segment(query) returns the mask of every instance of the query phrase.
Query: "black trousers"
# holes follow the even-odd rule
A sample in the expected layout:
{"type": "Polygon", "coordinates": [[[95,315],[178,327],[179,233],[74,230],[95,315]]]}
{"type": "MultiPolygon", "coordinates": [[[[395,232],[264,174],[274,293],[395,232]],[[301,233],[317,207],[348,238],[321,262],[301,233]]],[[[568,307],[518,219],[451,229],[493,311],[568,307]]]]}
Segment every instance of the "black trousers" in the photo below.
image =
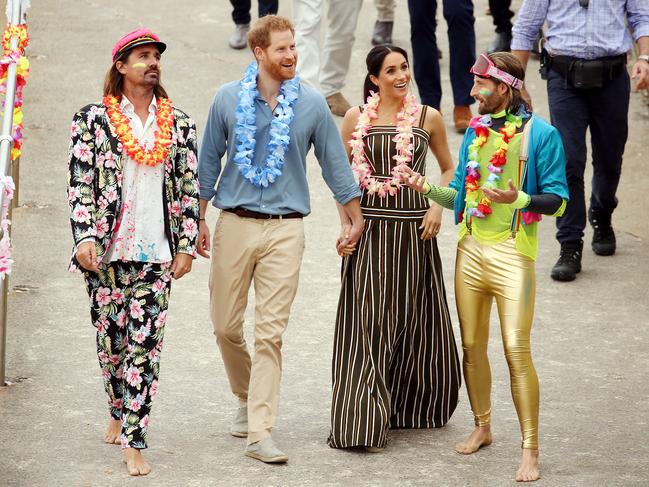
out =
{"type": "MultiPolygon", "coordinates": [[[[251,23],[251,17],[250,13],[251,7],[251,0],[229,0],[233,7],[232,16],[234,23],[238,25],[247,24],[251,23]]],[[[258,0],[258,15],[260,18],[266,15],[273,14],[277,14],[278,10],[278,0],[258,0]]]]}
{"type": "Polygon", "coordinates": [[[612,214],[617,205],[616,193],[620,177],[624,150],[628,132],[628,113],[630,93],[629,77],[625,68],[602,88],[588,89],[578,89],[571,86],[559,72],[549,69],[547,86],[549,106],[552,124],[558,129],[563,140],[567,161],[566,173],[570,194],[570,199],[563,217],[557,219],[557,238],[559,242],[578,241],[583,237],[587,219],[585,202],[584,175],[587,158],[586,131],[590,129],[591,138],[593,173],[590,207],[601,214],[608,215],[612,214]]]}
{"type": "Polygon", "coordinates": [[[489,0],[489,7],[497,33],[511,33],[512,27],[511,19],[514,17],[514,13],[511,9],[511,0],[489,0]]]}
{"type": "MultiPolygon", "coordinates": [[[[413,50],[414,72],[422,103],[439,109],[442,94],[436,35],[436,22],[437,0],[408,0],[411,29],[411,41],[413,50]]],[[[455,105],[470,105],[475,101],[470,95],[474,77],[469,71],[475,61],[476,56],[473,5],[472,0],[443,0],[443,14],[448,26],[450,65],[450,75],[455,105]]]]}

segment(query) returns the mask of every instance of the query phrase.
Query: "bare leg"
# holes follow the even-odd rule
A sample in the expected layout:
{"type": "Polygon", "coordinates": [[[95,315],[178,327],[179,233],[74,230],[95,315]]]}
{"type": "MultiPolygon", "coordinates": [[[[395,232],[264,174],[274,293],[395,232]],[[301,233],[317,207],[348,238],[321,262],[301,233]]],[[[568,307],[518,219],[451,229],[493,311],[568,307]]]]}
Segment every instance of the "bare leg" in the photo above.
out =
{"type": "Polygon", "coordinates": [[[121,420],[111,419],[109,422],[108,426],[104,435],[104,442],[111,444],[120,444],[121,426],[121,420]]]}
{"type": "Polygon", "coordinates": [[[127,467],[128,475],[135,476],[143,476],[149,474],[151,470],[150,466],[144,459],[139,449],[131,448],[125,448],[122,450],[123,454],[123,460],[127,467]]]}
{"type": "Polygon", "coordinates": [[[489,445],[493,442],[490,425],[486,426],[477,426],[465,441],[456,444],[455,449],[456,452],[467,455],[477,452],[481,448],[489,445]]]}
{"type": "Polygon", "coordinates": [[[540,478],[539,461],[539,453],[538,449],[523,449],[522,452],[521,462],[515,478],[519,482],[526,482],[535,481],[540,478]]]}

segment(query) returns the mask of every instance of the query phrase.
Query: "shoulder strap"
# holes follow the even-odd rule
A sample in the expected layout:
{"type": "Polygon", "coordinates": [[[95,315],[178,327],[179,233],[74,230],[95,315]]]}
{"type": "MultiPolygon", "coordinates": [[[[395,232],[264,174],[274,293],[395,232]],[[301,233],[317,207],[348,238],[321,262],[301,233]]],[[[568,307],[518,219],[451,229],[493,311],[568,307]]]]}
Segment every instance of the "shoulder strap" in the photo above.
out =
{"type": "Polygon", "coordinates": [[[534,119],[533,114],[525,125],[521,138],[520,153],[520,160],[527,162],[528,158],[529,148],[529,139],[530,129],[534,119]]]}
{"type": "Polygon", "coordinates": [[[421,108],[422,106],[421,111],[420,118],[418,126],[421,128],[425,127],[424,126],[427,109],[427,105],[423,105],[422,103],[421,108]]]}

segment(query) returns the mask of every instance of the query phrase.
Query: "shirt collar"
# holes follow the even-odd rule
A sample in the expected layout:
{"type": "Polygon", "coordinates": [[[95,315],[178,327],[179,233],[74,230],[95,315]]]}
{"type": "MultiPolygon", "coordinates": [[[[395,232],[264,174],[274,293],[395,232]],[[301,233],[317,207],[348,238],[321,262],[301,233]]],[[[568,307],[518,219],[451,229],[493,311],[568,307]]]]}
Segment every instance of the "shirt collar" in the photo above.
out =
{"type": "MultiPolygon", "coordinates": [[[[120,107],[124,112],[129,113],[134,113],[134,106],[126,96],[122,95],[120,103],[120,107]]],[[[155,95],[153,95],[151,102],[148,108],[149,113],[154,114],[157,110],[157,101],[155,95]]]]}

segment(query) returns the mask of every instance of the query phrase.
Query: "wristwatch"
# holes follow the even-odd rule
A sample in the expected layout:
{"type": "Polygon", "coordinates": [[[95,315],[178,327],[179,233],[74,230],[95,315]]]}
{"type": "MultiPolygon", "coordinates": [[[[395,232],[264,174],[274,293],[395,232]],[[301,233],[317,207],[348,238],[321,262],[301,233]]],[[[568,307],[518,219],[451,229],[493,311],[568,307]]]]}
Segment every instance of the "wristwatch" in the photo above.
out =
{"type": "Polygon", "coordinates": [[[640,60],[644,60],[644,61],[649,63],[649,55],[639,55],[638,58],[640,60]]]}

